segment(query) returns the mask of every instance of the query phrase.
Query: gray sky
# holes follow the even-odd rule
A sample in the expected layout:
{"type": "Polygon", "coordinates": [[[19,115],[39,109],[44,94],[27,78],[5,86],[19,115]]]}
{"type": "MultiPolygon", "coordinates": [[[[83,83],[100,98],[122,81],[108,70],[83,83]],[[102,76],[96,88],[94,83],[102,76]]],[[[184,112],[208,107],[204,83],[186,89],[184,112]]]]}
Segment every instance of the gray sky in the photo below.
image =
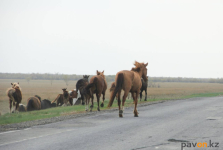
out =
{"type": "Polygon", "coordinates": [[[223,78],[223,0],[133,0],[53,0],[14,0],[0,0],[0,72],[19,73],[55,73],[57,72],[65,74],[95,74],[97,69],[100,71],[105,70],[105,75],[113,75],[122,70],[128,70],[132,68],[135,60],[142,62],[148,62],[148,76],[180,77],[223,78]]]}

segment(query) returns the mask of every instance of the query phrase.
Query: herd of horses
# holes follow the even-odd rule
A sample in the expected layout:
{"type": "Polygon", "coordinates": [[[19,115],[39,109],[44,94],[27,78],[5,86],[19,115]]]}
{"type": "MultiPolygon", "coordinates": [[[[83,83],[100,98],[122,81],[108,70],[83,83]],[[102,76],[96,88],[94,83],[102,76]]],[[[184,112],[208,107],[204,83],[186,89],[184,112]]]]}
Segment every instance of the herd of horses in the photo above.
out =
{"type": "MultiPolygon", "coordinates": [[[[76,84],[76,90],[68,91],[64,87],[63,94],[59,94],[52,102],[46,99],[42,100],[40,96],[36,95],[34,97],[30,97],[27,101],[27,106],[21,105],[22,98],[22,94],[21,89],[18,83],[11,83],[12,87],[7,90],[6,92],[9,99],[9,104],[10,112],[22,111],[28,111],[44,109],[59,106],[63,106],[74,105],[80,98],[83,106],[85,103],[85,110],[88,111],[88,110],[92,111],[94,104],[94,94],[96,95],[97,101],[97,110],[100,111],[100,107],[104,107],[105,94],[107,89],[107,83],[105,77],[104,72],[97,71],[96,75],[91,77],[89,81],[89,75],[84,75],[82,79],[78,80],[76,84]],[[13,104],[15,110],[11,111],[11,110],[13,104]],[[100,105],[100,99],[102,95],[102,101],[100,105]],[[91,105],[89,104],[91,99],[91,105]]],[[[137,106],[139,94],[140,96],[140,101],[142,98],[142,92],[145,91],[145,102],[147,98],[147,84],[148,80],[147,71],[147,67],[148,63],[140,63],[135,60],[134,67],[130,70],[124,70],[117,73],[115,77],[115,82],[111,83],[110,94],[110,99],[108,105],[109,109],[111,107],[116,96],[118,102],[119,112],[119,117],[123,117],[124,106],[127,97],[130,92],[134,102],[134,110],[133,112],[135,117],[139,117],[138,116],[137,106]],[[121,92],[124,91],[122,99],[122,105],[121,102],[121,92]]]]}

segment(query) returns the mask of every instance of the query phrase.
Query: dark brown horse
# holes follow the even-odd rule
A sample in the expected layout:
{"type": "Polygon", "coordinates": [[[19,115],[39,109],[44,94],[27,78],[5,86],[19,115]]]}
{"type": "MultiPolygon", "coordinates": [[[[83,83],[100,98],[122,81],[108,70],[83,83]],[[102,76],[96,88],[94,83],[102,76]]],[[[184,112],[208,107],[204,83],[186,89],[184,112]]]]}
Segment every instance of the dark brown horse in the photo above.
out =
{"type": "Polygon", "coordinates": [[[61,89],[63,90],[63,104],[64,102],[63,106],[67,106],[71,105],[69,100],[70,96],[67,90],[66,89],[68,88],[61,89]]]}
{"type": "Polygon", "coordinates": [[[83,75],[83,78],[77,81],[76,85],[76,89],[77,93],[78,91],[79,90],[82,102],[82,106],[83,104],[84,106],[85,102],[83,102],[87,100],[84,100],[87,95],[84,94],[87,94],[85,90],[85,87],[89,84],[88,77],[89,79],[89,75],[83,75]]]}
{"type": "Polygon", "coordinates": [[[126,98],[127,97],[129,92],[131,92],[134,102],[135,106],[134,108],[134,112],[133,112],[135,117],[138,117],[137,105],[138,101],[138,94],[139,96],[141,85],[142,87],[141,78],[142,78],[146,80],[147,76],[147,70],[146,65],[147,67],[148,63],[144,64],[145,63],[140,63],[136,61],[135,62],[135,68],[132,68],[131,71],[124,70],[117,73],[115,79],[115,91],[113,92],[109,102],[108,107],[111,107],[113,103],[115,97],[118,92],[118,97],[119,113],[119,117],[123,117],[124,105],[126,98]],[[121,101],[120,97],[122,88],[124,91],[124,95],[122,101],[122,109],[121,106],[121,101]]]}
{"type": "Polygon", "coordinates": [[[36,95],[33,97],[28,98],[27,103],[27,111],[40,110],[41,108],[41,97],[40,97],[37,95],[36,95]]]}
{"type": "Polygon", "coordinates": [[[7,95],[9,98],[9,104],[10,112],[11,114],[12,102],[14,107],[14,112],[18,111],[19,107],[19,103],[21,103],[22,99],[22,94],[21,89],[19,85],[19,81],[18,83],[11,83],[12,87],[13,88],[10,88],[6,91],[7,95]]]}
{"type": "Polygon", "coordinates": [[[100,111],[99,103],[100,101],[101,93],[103,96],[103,102],[101,103],[101,107],[104,107],[105,94],[107,87],[107,83],[105,79],[104,72],[105,71],[101,72],[100,73],[97,69],[97,75],[96,75],[92,77],[91,78],[89,83],[87,87],[85,88],[87,92],[89,90],[91,97],[92,101],[91,110],[89,111],[92,111],[93,105],[93,96],[94,92],[96,94],[98,107],[97,110],[100,111]]]}
{"type": "Polygon", "coordinates": [[[140,90],[140,102],[142,98],[142,92],[145,91],[145,100],[143,101],[147,101],[147,90],[148,82],[148,78],[147,76],[147,80],[145,80],[141,78],[142,86],[140,90]]]}
{"type": "Polygon", "coordinates": [[[85,75],[84,74],[83,79],[78,80],[77,84],[76,85],[76,90],[79,91],[79,92],[81,96],[82,101],[82,105],[84,105],[84,99],[85,101],[85,110],[88,111],[90,98],[91,98],[91,94],[89,88],[87,91],[86,87],[87,87],[89,83],[88,80],[89,76],[85,75]]]}

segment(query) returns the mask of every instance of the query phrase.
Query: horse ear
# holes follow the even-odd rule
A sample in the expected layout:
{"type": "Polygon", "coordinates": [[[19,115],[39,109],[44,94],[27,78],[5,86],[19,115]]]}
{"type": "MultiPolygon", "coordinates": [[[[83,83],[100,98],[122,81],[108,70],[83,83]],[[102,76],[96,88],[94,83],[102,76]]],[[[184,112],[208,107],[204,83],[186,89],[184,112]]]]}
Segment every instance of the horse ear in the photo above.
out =
{"type": "Polygon", "coordinates": [[[104,73],[104,70],[101,72],[104,73]]]}
{"type": "Polygon", "coordinates": [[[13,83],[10,84],[13,85],[13,83]]]}
{"type": "Polygon", "coordinates": [[[146,64],[143,65],[147,66],[148,65],[148,61],[146,64]]]}

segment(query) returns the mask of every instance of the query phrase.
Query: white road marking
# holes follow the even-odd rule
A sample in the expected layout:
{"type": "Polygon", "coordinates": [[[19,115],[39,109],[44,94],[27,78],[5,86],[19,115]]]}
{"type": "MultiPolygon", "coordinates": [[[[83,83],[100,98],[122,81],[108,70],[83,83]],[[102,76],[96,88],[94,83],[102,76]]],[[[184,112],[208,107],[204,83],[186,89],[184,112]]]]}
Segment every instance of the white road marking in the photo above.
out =
{"type": "Polygon", "coordinates": [[[6,134],[16,132],[23,131],[31,129],[32,128],[26,128],[28,129],[19,130],[9,131],[0,133],[0,136],[2,134],[6,134]]]}
{"type": "Polygon", "coordinates": [[[25,139],[24,139],[17,141],[10,142],[2,144],[0,144],[0,146],[2,146],[12,144],[21,142],[34,139],[40,138],[44,137],[58,134],[71,131],[76,130],[74,129],[71,129],[63,131],[50,134],[43,135],[41,136],[33,137],[25,139]]]}

